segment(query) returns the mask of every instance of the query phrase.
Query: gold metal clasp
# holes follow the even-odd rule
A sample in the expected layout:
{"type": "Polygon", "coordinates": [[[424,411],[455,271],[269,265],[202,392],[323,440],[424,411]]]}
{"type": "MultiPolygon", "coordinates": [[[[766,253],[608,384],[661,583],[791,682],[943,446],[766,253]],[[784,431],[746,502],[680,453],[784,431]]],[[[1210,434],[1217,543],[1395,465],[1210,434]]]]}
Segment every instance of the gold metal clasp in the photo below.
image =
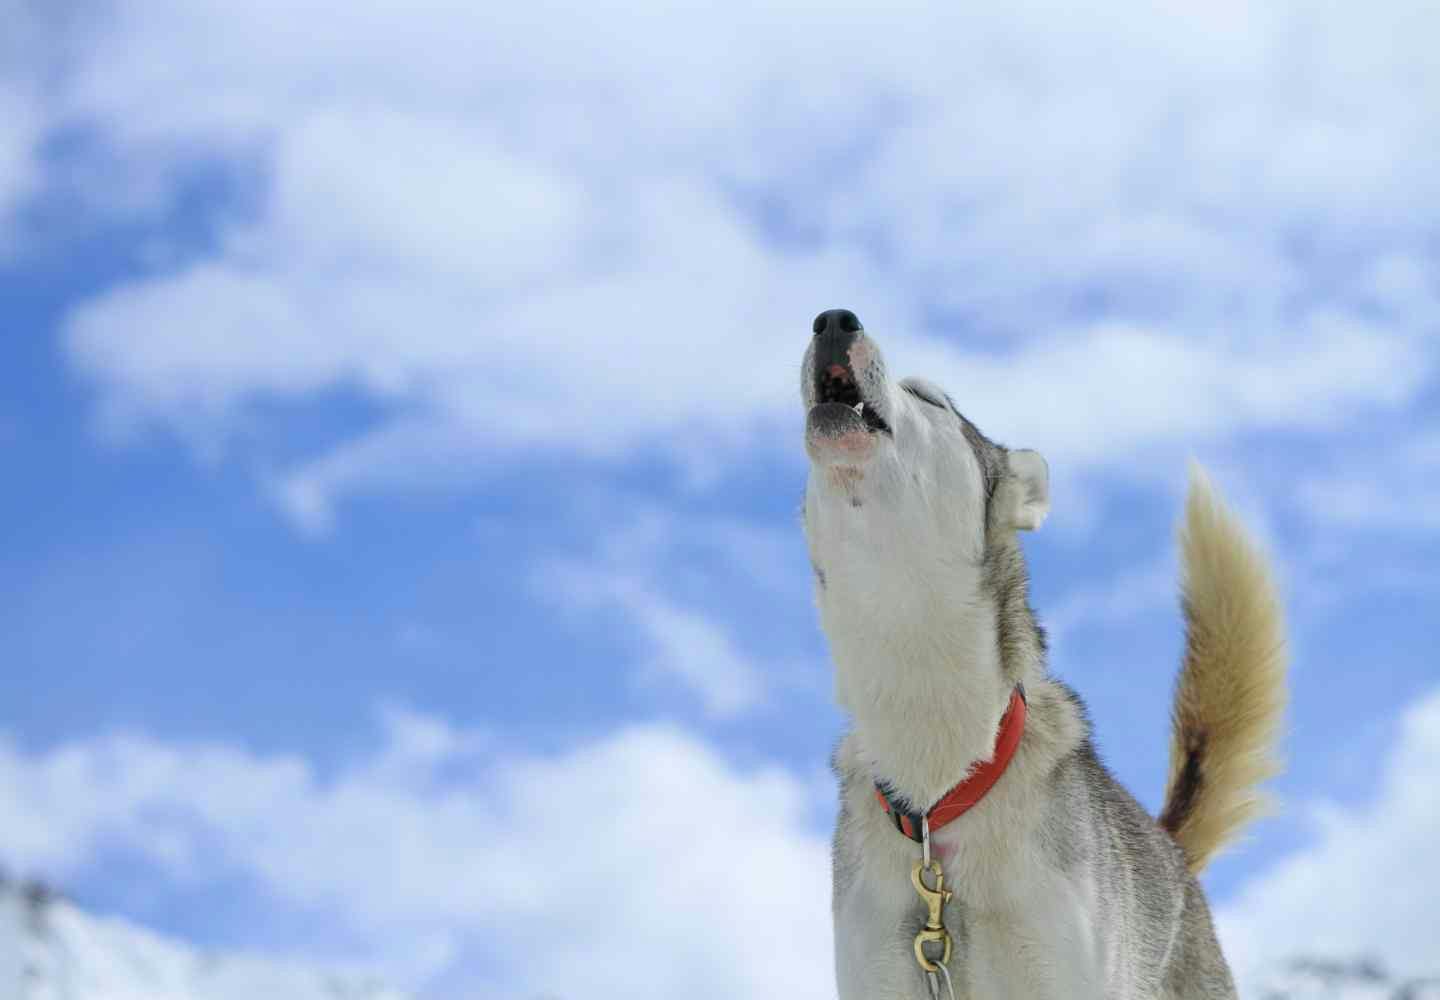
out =
{"type": "Polygon", "coordinates": [[[912,869],[911,881],[920,897],[927,907],[927,922],[914,939],[914,949],[917,960],[923,970],[929,973],[939,972],[941,968],[925,955],[925,945],[931,943],[942,945],[943,953],[939,960],[940,964],[948,964],[952,951],[952,940],[943,923],[943,908],[953,894],[944,888],[944,876],[939,860],[918,861],[912,869]],[[934,875],[935,883],[933,890],[925,883],[924,874],[927,870],[934,875]]]}

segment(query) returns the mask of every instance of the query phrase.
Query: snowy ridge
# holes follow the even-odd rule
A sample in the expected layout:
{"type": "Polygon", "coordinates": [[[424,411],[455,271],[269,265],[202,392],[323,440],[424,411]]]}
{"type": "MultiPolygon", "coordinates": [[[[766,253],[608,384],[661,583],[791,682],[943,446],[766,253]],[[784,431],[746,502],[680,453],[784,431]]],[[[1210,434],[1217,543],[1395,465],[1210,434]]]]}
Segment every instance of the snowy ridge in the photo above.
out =
{"type": "Polygon", "coordinates": [[[1254,1000],[1440,1000],[1440,977],[1410,978],[1391,975],[1379,963],[1368,960],[1338,961],[1307,958],[1294,961],[1269,977],[1254,1000]]]}
{"type": "MultiPolygon", "coordinates": [[[[121,919],[93,916],[37,884],[6,882],[0,874],[0,1000],[320,1000],[411,1000],[410,996],[362,975],[332,971],[312,965],[247,955],[204,952],[121,919]]],[[[1440,1000],[1440,975],[1420,978],[1393,975],[1376,961],[1303,958],[1278,967],[1244,1000],[1440,1000]]]]}
{"type": "Polygon", "coordinates": [[[206,953],[120,919],[93,916],[34,883],[5,883],[0,875],[0,1000],[293,1000],[406,1000],[408,996],[361,975],[334,972],[301,963],[242,955],[206,953]]]}

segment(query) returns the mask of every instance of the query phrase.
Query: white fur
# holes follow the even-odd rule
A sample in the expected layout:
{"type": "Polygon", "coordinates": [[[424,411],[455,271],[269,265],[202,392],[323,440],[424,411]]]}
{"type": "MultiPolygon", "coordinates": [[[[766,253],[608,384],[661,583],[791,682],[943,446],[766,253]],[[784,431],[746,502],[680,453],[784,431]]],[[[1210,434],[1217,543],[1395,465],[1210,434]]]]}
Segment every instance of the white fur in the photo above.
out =
{"type": "Polygon", "coordinates": [[[1037,530],[1043,523],[1049,511],[1049,488],[1048,465],[1038,452],[1026,449],[1010,451],[1009,456],[1009,468],[1017,483],[1017,488],[1014,492],[1015,503],[1007,515],[1007,521],[1010,527],[1019,530],[1037,530]]]}
{"type": "Polygon", "coordinates": [[[828,581],[818,598],[822,627],[829,638],[836,669],[837,700],[856,719],[855,731],[873,768],[918,800],[932,801],[956,783],[955,761],[987,758],[1010,692],[998,668],[992,608],[980,587],[984,541],[980,467],[957,429],[927,419],[922,403],[892,387],[888,404],[895,440],[882,439],[865,468],[815,467],[806,500],[806,523],[812,554],[828,581]],[[937,536],[957,539],[952,550],[942,550],[933,543],[937,536]]]}
{"type": "Polygon", "coordinates": [[[837,698],[853,720],[837,755],[844,804],[835,840],[834,911],[838,986],[841,1000],[924,1000],[929,994],[911,948],[925,910],[908,879],[921,849],[896,831],[874,799],[873,780],[880,777],[911,805],[924,811],[993,752],[997,726],[1017,681],[1028,691],[1027,728],[1004,775],[974,808],[934,835],[932,846],[954,895],[944,920],[958,940],[951,968],[958,999],[1119,998],[1126,1000],[1234,1000],[1236,993],[1194,872],[1255,813],[1255,785],[1275,769],[1273,751],[1284,699],[1283,631],[1277,596],[1264,560],[1201,480],[1192,488],[1185,528],[1186,658],[1176,696],[1171,787],[1159,821],[1146,814],[1095,758],[1077,699],[1046,672],[1015,531],[1039,528],[1049,511],[1048,470],[1038,453],[1003,449],[984,439],[933,386],[914,380],[893,384],[874,342],[857,330],[841,374],[833,332],[807,355],[802,381],[811,467],[805,502],[806,535],[817,574],[817,604],[835,661],[837,698]]]}
{"type": "MultiPolygon", "coordinates": [[[[1035,787],[1055,756],[1079,737],[1078,722],[1071,731],[1041,733],[1033,729],[1010,766],[1009,776],[960,821],[937,832],[933,845],[954,894],[946,924],[956,928],[962,907],[971,939],[966,963],[951,963],[958,997],[994,998],[1099,997],[1126,995],[1118,982],[1104,980],[1104,969],[1124,970],[1124,963],[1105,963],[1097,886],[1051,868],[1040,846],[1035,787]]],[[[851,789],[839,849],[851,855],[852,882],[837,891],[835,902],[837,977],[841,1000],[919,997],[911,939],[919,902],[908,881],[911,867],[919,857],[919,847],[897,833],[864,784],[851,789]]],[[[869,762],[856,734],[841,747],[842,765],[865,769],[869,762]]],[[[1059,697],[1045,685],[1029,699],[1059,697]]]]}
{"type": "MultiPolygon", "coordinates": [[[[995,609],[981,582],[985,540],[983,471],[954,414],[914,398],[893,383],[876,379],[866,389],[878,393],[894,437],[879,436],[869,456],[858,466],[814,449],[804,514],[811,555],[824,579],[816,598],[835,663],[837,699],[853,720],[852,732],[840,749],[840,768],[881,776],[912,802],[932,804],[963,777],[966,766],[989,758],[1012,685],[1000,668],[995,609]]],[[[1039,849],[1035,786],[1053,763],[1082,737],[1072,706],[1042,679],[1037,663],[1029,680],[1032,725],[1004,780],[972,812],[934,837],[954,898],[949,912],[967,914],[971,961],[952,968],[958,996],[996,1000],[1114,996],[1104,978],[1096,887],[1052,869],[1039,849]]],[[[922,997],[910,941],[920,904],[908,878],[920,848],[896,833],[864,783],[848,790],[847,820],[836,838],[853,877],[835,895],[837,974],[841,1000],[922,997]]],[[[1024,452],[998,501],[1011,529],[1038,527],[1049,508],[1044,459],[1024,452]]]]}

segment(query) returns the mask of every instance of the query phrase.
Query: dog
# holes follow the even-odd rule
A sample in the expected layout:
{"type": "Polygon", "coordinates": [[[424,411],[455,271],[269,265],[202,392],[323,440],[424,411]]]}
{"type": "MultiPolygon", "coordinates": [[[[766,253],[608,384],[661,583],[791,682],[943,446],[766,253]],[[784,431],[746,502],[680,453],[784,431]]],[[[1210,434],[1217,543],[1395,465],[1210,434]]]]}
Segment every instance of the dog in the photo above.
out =
{"type": "Polygon", "coordinates": [[[1187,643],[1174,697],[1171,757],[1165,805],[1158,820],[1149,815],[1098,760],[1080,697],[1047,671],[1045,635],[1030,605],[1028,575],[1017,532],[1039,528],[1049,510],[1048,466],[1035,451],[1008,449],[987,439],[940,388],[923,379],[890,380],[880,349],[852,312],[836,308],[817,316],[801,370],[809,472],[802,514],[820,620],[834,661],[836,697],[851,723],[833,758],[841,802],[833,844],[833,910],[838,991],[841,1000],[923,1000],[952,993],[959,1000],[1153,998],[1196,1000],[1237,996],[1196,873],[1267,805],[1257,786],[1280,771],[1275,752],[1284,707],[1286,662],[1282,615],[1271,569],[1197,466],[1193,467],[1182,534],[1182,591],[1187,643]]]}

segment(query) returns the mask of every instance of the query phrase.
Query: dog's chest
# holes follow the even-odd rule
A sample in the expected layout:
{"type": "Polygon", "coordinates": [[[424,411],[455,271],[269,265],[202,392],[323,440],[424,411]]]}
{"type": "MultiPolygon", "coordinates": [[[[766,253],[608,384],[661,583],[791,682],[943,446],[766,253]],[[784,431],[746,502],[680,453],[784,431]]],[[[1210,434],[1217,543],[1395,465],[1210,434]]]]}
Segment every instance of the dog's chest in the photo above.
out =
{"type": "MultiPolygon", "coordinates": [[[[997,1000],[1013,998],[1105,996],[1106,986],[1097,920],[1097,885],[1082,873],[1057,871],[1023,834],[1006,843],[970,844],[940,852],[946,854],[947,888],[955,893],[943,916],[955,945],[949,966],[957,1000],[997,1000]]],[[[929,1000],[930,993],[914,957],[913,942],[926,912],[909,880],[920,850],[888,829],[888,840],[867,828],[855,843],[843,843],[859,831],[842,827],[837,862],[852,865],[852,871],[837,874],[835,914],[837,976],[840,1000],[929,1000]]]]}

